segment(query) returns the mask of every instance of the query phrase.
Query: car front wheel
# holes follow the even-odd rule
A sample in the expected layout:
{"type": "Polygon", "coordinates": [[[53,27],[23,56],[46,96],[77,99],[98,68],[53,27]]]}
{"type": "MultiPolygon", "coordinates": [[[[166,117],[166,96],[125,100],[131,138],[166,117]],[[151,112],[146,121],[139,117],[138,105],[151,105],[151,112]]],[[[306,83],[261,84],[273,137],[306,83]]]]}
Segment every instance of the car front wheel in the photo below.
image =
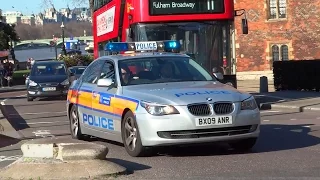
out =
{"type": "Polygon", "coordinates": [[[28,94],[27,96],[27,101],[33,101],[34,98],[29,96],[28,94]]]}
{"type": "Polygon", "coordinates": [[[237,151],[250,151],[254,146],[256,144],[257,138],[251,138],[249,139],[245,139],[230,143],[229,144],[231,147],[232,148],[237,151]]]}
{"type": "Polygon", "coordinates": [[[132,112],[130,111],[128,111],[125,115],[123,120],[122,121],[121,127],[122,139],[126,150],[129,155],[133,157],[146,156],[147,154],[147,148],[143,146],[141,140],[140,136],[139,131],[136,120],[132,112]]]}

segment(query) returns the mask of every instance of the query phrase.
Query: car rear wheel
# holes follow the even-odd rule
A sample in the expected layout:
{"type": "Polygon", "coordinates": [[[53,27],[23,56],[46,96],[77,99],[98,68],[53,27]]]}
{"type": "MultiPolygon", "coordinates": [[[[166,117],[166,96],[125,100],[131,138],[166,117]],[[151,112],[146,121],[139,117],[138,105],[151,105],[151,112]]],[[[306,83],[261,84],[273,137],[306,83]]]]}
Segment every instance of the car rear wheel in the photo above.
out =
{"type": "Polygon", "coordinates": [[[230,147],[237,151],[250,151],[254,146],[256,144],[257,138],[249,138],[251,139],[246,139],[237,141],[235,142],[229,143],[230,147]]]}
{"type": "Polygon", "coordinates": [[[133,114],[131,111],[128,111],[125,115],[123,121],[122,119],[121,129],[122,139],[126,150],[129,155],[134,157],[145,156],[149,153],[147,153],[147,148],[143,146],[141,140],[137,123],[133,114]]]}
{"type": "Polygon", "coordinates": [[[69,113],[70,129],[72,138],[75,139],[83,140],[84,138],[84,136],[81,131],[80,123],[78,114],[78,110],[76,106],[74,104],[71,108],[70,112],[69,113]]]}

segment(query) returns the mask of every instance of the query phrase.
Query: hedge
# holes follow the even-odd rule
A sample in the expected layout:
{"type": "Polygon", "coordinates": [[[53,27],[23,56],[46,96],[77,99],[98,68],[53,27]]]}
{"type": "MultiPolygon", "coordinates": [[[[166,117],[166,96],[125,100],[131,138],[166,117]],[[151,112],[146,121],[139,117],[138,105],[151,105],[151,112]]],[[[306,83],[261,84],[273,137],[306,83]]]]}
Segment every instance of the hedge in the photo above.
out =
{"type": "Polygon", "coordinates": [[[23,74],[24,75],[30,73],[30,70],[20,70],[18,71],[14,71],[13,74],[13,78],[15,79],[24,78],[23,74]]]}
{"type": "Polygon", "coordinates": [[[300,90],[311,91],[320,91],[320,60],[292,60],[290,61],[275,61],[273,64],[274,84],[275,90],[279,91],[284,90],[295,90],[302,91],[300,90]]]}
{"type": "Polygon", "coordinates": [[[94,59],[95,58],[91,55],[69,55],[67,56],[61,56],[57,59],[60,61],[64,61],[65,62],[67,67],[75,66],[79,65],[83,65],[86,66],[90,64],[94,59]]]}

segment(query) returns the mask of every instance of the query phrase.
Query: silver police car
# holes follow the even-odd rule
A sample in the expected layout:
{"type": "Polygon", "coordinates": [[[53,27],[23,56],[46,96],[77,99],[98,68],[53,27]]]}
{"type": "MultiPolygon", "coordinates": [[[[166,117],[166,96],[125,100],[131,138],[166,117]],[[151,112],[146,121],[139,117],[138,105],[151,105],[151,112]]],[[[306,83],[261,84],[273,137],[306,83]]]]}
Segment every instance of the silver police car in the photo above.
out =
{"type": "MultiPolygon", "coordinates": [[[[118,142],[123,143],[128,154],[132,156],[143,156],[152,147],[161,146],[221,142],[228,142],[233,149],[248,150],[254,146],[260,133],[260,113],[255,100],[253,96],[247,93],[241,92],[228,85],[218,82],[215,78],[193,59],[186,55],[176,53],[158,52],[138,53],[113,55],[100,57],[89,65],[80,78],[72,83],[68,93],[67,106],[68,117],[70,121],[70,129],[73,138],[83,139],[87,136],[93,136],[118,142]]],[[[142,48],[150,49],[150,44],[142,48]]],[[[111,48],[117,46],[113,44],[111,48]]]]}

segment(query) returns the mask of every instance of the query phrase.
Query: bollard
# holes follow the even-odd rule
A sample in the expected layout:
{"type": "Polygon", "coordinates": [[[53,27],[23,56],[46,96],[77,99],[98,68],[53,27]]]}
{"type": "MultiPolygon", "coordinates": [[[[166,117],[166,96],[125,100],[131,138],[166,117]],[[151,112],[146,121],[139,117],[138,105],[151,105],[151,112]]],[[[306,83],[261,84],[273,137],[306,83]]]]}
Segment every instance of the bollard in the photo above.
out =
{"type": "Polygon", "coordinates": [[[261,78],[260,76],[260,93],[263,93],[268,92],[268,78],[266,76],[262,76],[261,78]]]}

